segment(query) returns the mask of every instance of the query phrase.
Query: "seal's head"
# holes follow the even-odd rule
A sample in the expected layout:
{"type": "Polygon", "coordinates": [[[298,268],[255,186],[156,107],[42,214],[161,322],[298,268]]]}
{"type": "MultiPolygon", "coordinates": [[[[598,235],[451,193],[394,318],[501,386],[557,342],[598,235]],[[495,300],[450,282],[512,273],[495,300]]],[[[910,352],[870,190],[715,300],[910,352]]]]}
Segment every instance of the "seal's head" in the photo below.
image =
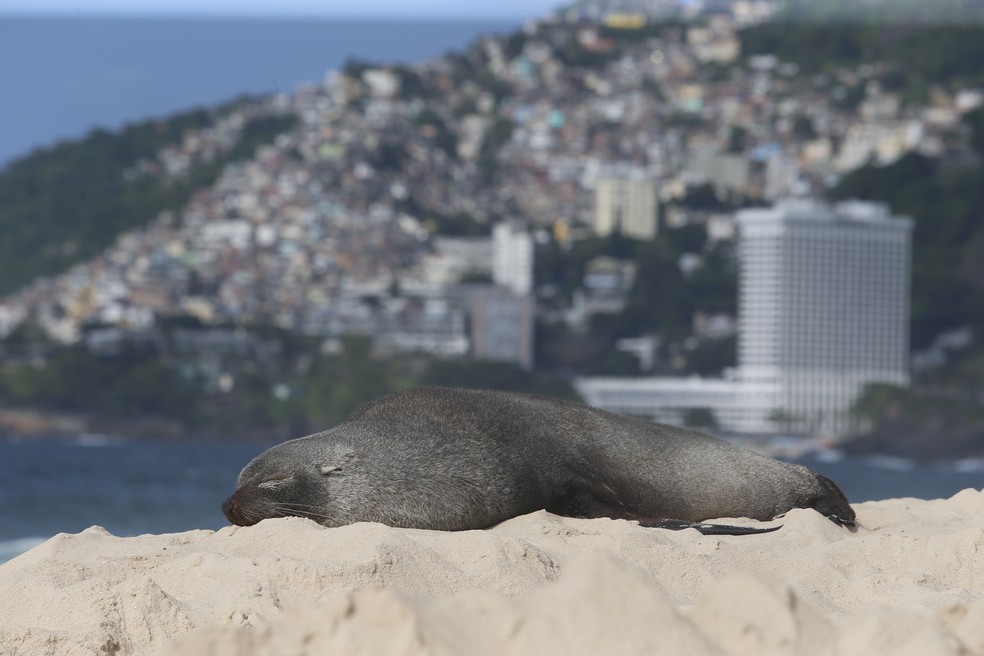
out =
{"type": "Polygon", "coordinates": [[[309,517],[317,521],[324,519],[323,510],[314,501],[319,495],[317,489],[318,479],[326,473],[315,463],[310,466],[310,471],[288,458],[277,457],[278,452],[271,450],[250,462],[239,475],[235,492],[222,503],[222,511],[231,523],[241,526],[253,525],[266,518],[293,516],[309,517]]]}
{"type": "Polygon", "coordinates": [[[819,474],[814,474],[824,491],[819,497],[812,500],[804,506],[811,507],[822,514],[835,523],[850,528],[855,526],[856,520],[856,514],[845,495],[832,480],[819,474]]]}

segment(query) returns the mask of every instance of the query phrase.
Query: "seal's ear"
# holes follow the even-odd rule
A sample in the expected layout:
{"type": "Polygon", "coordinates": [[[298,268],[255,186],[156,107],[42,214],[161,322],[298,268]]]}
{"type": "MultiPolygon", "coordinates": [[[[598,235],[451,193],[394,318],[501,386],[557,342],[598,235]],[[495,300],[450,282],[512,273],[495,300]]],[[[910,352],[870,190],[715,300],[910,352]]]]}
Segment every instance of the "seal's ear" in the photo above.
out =
{"type": "Polygon", "coordinates": [[[319,468],[320,472],[324,475],[328,475],[336,471],[340,470],[340,467],[323,464],[319,468]]]}

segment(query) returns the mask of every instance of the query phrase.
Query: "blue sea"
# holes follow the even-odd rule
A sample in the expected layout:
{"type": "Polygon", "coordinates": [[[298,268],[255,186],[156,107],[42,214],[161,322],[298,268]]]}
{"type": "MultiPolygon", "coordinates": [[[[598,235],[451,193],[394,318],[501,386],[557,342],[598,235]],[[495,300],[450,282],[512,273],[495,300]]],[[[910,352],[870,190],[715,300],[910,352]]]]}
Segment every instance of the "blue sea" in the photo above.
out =
{"type": "Polygon", "coordinates": [[[60,140],[82,137],[95,127],[113,129],[138,120],[163,116],[182,110],[218,104],[242,95],[293,91],[300,83],[321,81],[329,70],[340,68],[348,58],[380,62],[415,63],[466,47],[480,34],[507,32],[519,26],[515,21],[455,21],[287,20],[55,18],[0,17],[0,167],[40,146],[49,146],[60,140]]]}
{"type": "MultiPolygon", "coordinates": [[[[232,491],[239,470],[270,444],[219,442],[135,442],[88,434],[72,440],[32,440],[0,438],[0,563],[60,532],[78,532],[96,523],[120,536],[219,528],[227,524],[219,506],[232,491]]],[[[800,461],[835,480],[854,502],[896,497],[945,498],[967,487],[984,487],[984,470],[951,466],[918,467],[903,461],[878,457],[866,459],[844,459],[834,462],[810,459],[800,461]]]]}

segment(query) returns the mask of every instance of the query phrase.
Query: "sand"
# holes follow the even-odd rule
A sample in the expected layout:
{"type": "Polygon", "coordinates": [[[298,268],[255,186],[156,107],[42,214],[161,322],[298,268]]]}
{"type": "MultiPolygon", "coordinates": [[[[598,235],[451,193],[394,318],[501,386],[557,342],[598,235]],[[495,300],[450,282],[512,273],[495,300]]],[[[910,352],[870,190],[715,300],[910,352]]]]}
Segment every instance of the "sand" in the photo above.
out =
{"type": "Polygon", "coordinates": [[[899,499],[856,504],[861,527],[853,534],[809,510],[790,511],[778,532],[763,535],[708,537],[691,530],[677,532],[641,528],[627,521],[569,519],[540,512],[514,519],[490,530],[453,533],[394,529],[374,523],[327,529],[303,519],[266,520],[253,527],[117,538],[97,526],[78,534],[62,534],[0,566],[0,654],[12,656],[160,654],[169,656],[347,654],[362,655],[471,654],[894,654],[903,655],[984,654],[984,491],[966,490],[947,500],[899,499]]]}

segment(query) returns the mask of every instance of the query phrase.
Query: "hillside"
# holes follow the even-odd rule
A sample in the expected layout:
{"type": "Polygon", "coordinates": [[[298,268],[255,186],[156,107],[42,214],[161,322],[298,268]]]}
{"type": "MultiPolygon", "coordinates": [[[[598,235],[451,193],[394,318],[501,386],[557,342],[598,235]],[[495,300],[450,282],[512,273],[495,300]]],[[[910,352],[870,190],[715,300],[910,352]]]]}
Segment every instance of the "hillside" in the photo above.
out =
{"type": "MultiPolygon", "coordinates": [[[[336,342],[339,336],[381,325],[402,329],[446,311],[444,325],[465,324],[449,295],[442,309],[403,290],[426,287],[442,274],[442,238],[487,236],[494,223],[520,221],[536,242],[537,366],[543,374],[713,374],[734,363],[735,265],[730,237],[710,238],[710,225],[735,209],[806,188],[816,193],[838,178],[832,197],[876,199],[915,219],[912,346],[922,351],[948,330],[984,327],[979,297],[983,256],[981,170],[984,118],[956,102],[983,84],[984,27],[763,24],[736,33],[672,22],[628,30],[546,22],[509,36],[483,38],[466,50],[416,68],[351,62],[326,82],[277,100],[264,99],[142,124],[42,151],[0,170],[0,293],[20,291],[9,307],[21,327],[8,341],[0,397],[5,403],[71,412],[91,410],[120,422],[145,412],[178,418],[184,426],[235,425],[290,429],[321,425],[370,396],[418,382],[465,381],[473,385],[570,390],[550,375],[524,383],[521,369],[488,367],[475,376],[439,365],[446,353],[369,355],[362,345],[352,355],[336,342]],[[658,234],[593,236],[594,179],[609,169],[659,172],[662,191],[658,234]],[[591,314],[575,312],[591,267],[613,265],[629,272],[619,302],[591,314]],[[843,147],[878,121],[900,150],[883,164],[851,168],[883,156],[873,146],[864,158],[841,158],[843,147]],[[225,349],[180,346],[172,325],[190,317],[225,349]],[[644,336],[656,345],[650,366],[616,347],[620,339],[644,336]],[[767,189],[767,168],[804,166],[798,179],[778,191],[767,189]],[[726,187],[707,163],[746,167],[742,180],[726,187]],[[63,352],[37,338],[38,327],[75,349],[63,352]],[[903,140],[916,123],[934,148],[903,140]],[[90,380],[99,380],[119,398],[94,398],[90,380]],[[117,349],[93,354],[100,340],[113,338],[117,349]],[[262,335],[276,325],[276,339],[262,335]]],[[[877,425],[887,406],[874,404],[866,410],[877,425]]],[[[440,278],[447,288],[477,278],[440,278]]]]}
{"type": "Polygon", "coordinates": [[[0,266],[0,297],[17,290],[36,278],[61,273],[73,264],[91,259],[115,241],[123,232],[146,225],[162,212],[181,209],[193,193],[212,184],[228,163],[251,157],[257,146],[268,142],[295,123],[292,117],[268,112],[251,100],[209,110],[199,109],[164,119],[132,124],[115,133],[97,129],[82,140],[65,142],[37,151],[0,169],[0,266]],[[161,151],[180,143],[191,133],[215,130],[229,115],[240,112],[246,123],[230,130],[229,139],[213,155],[194,162],[178,176],[134,175],[133,168],[140,162],[156,159],[161,151]]]}

